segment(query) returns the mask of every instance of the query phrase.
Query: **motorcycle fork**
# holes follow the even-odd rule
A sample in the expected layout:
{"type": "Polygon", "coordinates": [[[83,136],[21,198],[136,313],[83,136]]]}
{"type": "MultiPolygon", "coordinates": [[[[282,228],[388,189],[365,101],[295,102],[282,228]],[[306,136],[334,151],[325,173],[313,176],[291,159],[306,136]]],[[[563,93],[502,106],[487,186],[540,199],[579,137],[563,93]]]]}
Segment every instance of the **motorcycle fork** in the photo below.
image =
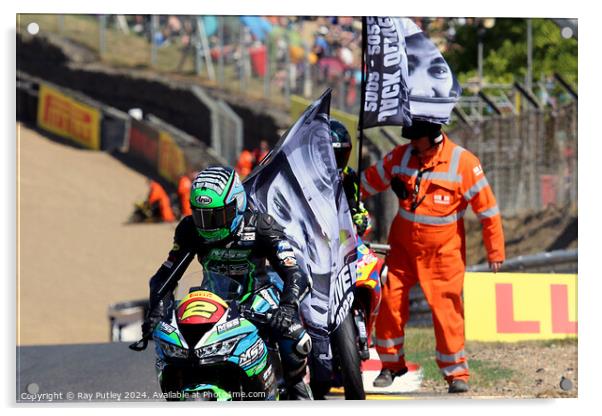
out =
{"type": "Polygon", "coordinates": [[[363,361],[367,360],[370,357],[368,341],[368,335],[366,325],[367,325],[366,314],[366,310],[369,310],[364,306],[365,299],[362,299],[360,293],[358,297],[352,309],[353,316],[355,325],[357,330],[358,338],[358,350],[360,358],[363,361]]]}

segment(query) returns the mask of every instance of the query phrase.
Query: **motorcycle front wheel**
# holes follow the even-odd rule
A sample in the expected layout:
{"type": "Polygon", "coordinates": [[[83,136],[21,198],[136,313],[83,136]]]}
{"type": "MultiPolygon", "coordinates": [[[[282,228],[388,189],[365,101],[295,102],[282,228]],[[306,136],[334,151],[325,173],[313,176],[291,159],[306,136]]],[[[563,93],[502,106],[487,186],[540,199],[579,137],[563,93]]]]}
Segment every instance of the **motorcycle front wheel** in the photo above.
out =
{"type": "Polygon", "coordinates": [[[349,311],[345,319],[331,335],[331,344],[338,359],[344,390],[345,400],[365,400],[365,393],[363,385],[361,370],[361,361],[358,349],[358,332],[354,322],[353,311],[349,311]]]}

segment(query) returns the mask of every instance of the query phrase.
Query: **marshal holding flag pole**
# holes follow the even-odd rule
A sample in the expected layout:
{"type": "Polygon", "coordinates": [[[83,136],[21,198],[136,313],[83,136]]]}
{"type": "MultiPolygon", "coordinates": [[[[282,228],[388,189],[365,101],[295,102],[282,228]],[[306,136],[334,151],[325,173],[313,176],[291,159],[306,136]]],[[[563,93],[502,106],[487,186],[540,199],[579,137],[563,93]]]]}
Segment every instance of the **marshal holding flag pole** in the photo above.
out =
{"type": "Polygon", "coordinates": [[[438,124],[449,124],[451,112],[461,93],[461,88],[449,66],[435,45],[411,19],[395,17],[362,17],[362,64],[361,105],[358,124],[359,155],[358,164],[358,180],[361,180],[361,158],[364,129],[380,126],[410,126],[414,118],[438,124]]]}

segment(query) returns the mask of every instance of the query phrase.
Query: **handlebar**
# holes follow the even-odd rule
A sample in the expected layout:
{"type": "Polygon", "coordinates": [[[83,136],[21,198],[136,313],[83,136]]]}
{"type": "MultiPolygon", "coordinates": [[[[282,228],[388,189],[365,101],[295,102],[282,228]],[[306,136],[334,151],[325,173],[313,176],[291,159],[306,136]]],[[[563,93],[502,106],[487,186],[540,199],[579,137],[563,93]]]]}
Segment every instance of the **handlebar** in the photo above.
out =
{"type": "Polygon", "coordinates": [[[249,306],[245,305],[239,305],[239,310],[241,314],[246,318],[263,324],[269,323],[273,315],[272,313],[265,313],[253,311],[249,306]]]}
{"type": "MultiPolygon", "coordinates": [[[[241,315],[248,319],[255,321],[259,323],[266,324],[270,321],[273,315],[272,313],[265,313],[253,311],[249,306],[245,305],[238,305],[241,315]]],[[[139,352],[144,351],[147,347],[150,339],[153,335],[149,335],[142,338],[136,342],[129,345],[128,348],[134,351],[139,352]]]]}
{"type": "Polygon", "coordinates": [[[150,337],[143,337],[138,341],[134,343],[129,345],[129,349],[134,350],[132,351],[140,352],[146,349],[148,345],[148,342],[150,337]]]}
{"type": "Polygon", "coordinates": [[[372,243],[368,242],[364,242],[364,244],[375,252],[381,254],[386,255],[390,252],[391,248],[390,244],[372,243]]]}

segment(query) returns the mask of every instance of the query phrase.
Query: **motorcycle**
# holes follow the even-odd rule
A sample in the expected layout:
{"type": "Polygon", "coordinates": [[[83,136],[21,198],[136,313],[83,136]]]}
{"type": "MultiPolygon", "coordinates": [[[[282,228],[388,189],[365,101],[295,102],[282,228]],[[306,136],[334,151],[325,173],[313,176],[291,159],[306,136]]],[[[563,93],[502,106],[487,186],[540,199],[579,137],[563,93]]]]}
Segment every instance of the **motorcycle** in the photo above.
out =
{"type": "MultiPolygon", "coordinates": [[[[186,400],[214,401],[263,400],[276,400],[286,395],[277,344],[270,335],[261,330],[269,320],[279,301],[278,287],[274,285],[262,287],[240,300],[243,290],[242,285],[228,276],[206,271],[201,286],[190,288],[189,293],[177,303],[172,301],[163,320],[157,325],[152,334],[157,356],[156,367],[158,379],[165,398],[169,401],[186,400]]],[[[142,351],[149,340],[143,339],[129,346],[136,351],[142,351]]]]}
{"type": "Polygon", "coordinates": [[[358,239],[357,256],[357,275],[354,287],[354,301],[347,316],[339,326],[330,334],[330,342],[333,360],[333,368],[331,380],[311,380],[311,387],[315,399],[324,399],[332,387],[343,387],[346,400],[365,400],[365,392],[363,386],[361,366],[362,361],[368,360],[370,356],[369,349],[371,342],[371,337],[381,301],[381,282],[382,276],[386,276],[387,270],[383,260],[377,256],[377,250],[382,254],[386,254],[387,246],[374,245],[375,249],[358,239]]]}

